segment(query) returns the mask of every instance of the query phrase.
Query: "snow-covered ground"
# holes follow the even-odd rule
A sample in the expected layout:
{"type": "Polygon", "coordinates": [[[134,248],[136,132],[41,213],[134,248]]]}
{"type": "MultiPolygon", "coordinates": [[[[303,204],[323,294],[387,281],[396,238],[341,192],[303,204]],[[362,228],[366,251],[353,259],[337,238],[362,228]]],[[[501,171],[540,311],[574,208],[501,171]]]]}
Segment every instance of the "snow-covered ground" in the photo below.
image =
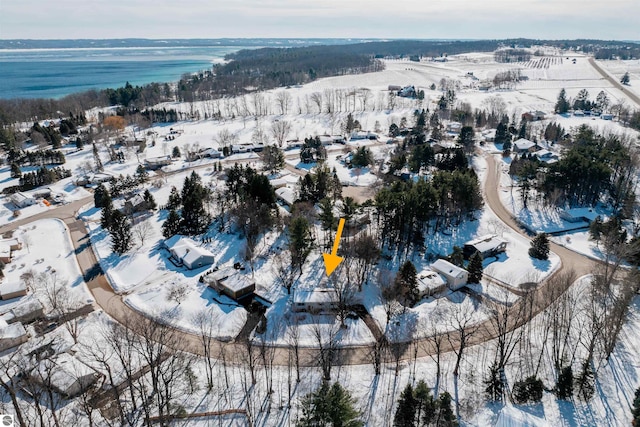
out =
{"type": "Polygon", "coordinates": [[[53,282],[45,283],[37,279],[37,275],[43,274],[52,280],[59,282],[54,286],[66,288],[65,298],[70,298],[80,304],[93,303],[93,299],[87,287],[77,262],[74,249],[66,226],[62,221],[55,219],[42,219],[18,228],[14,233],[14,237],[22,241],[22,249],[12,252],[12,261],[5,266],[3,284],[7,284],[24,281],[27,276],[36,276],[36,281],[31,280],[32,284],[28,296],[0,302],[0,312],[5,313],[23,300],[35,296],[39,298],[47,311],[49,303],[44,287],[49,286],[54,287],[53,282]]]}
{"type": "MultiPolygon", "coordinates": [[[[386,61],[387,69],[378,73],[328,78],[286,90],[292,101],[287,114],[278,112],[274,98],[283,88],[264,93],[267,115],[257,116],[251,113],[252,97],[192,103],[166,103],[159,106],[204,114],[222,110],[223,120],[201,120],[154,126],[144,153],[138,155],[125,149],[126,163],[107,162],[107,151],[99,146],[106,173],[133,174],[143,159],[169,155],[173,149],[220,148],[219,137],[224,130],[234,135],[234,143],[249,144],[262,132],[268,134],[273,121],[285,119],[293,125],[288,139],[339,133],[348,111],[369,131],[378,124],[383,131],[404,117],[411,123],[415,109],[432,106],[442,93],[427,87],[443,78],[461,80],[456,99],[481,109],[492,96],[504,100],[508,116],[530,110],[542,110],[569,131],[584,123],[601,131],[628,132],[632,138],[639,134],[622,128],[616,121],[550,115],[561,87],[572,97],[585,87],[593,97],[603,89],[613,102],[630,100],[598,75],[583,55],[574,55],[576,64],[560,55],[545,65],[535,61],[524,64],[497,64],[488,54],[452,55],[446,63],[386,61]],[[478,91],[468,73],[486,80],[507,69],[519,69],[530,79],[511,90],[478,91]],[[319,111],[310,98],[314,93],[338,90],[351,93],[360,88],[369,88],[370,96],[347,96],[336,112],[319,111]],[[389,110],[388,85],[412,85],[425,90],[425,101],[396,98],[394,108],[389,110]],[[180,131],[173,140],[165,141],[171,127],[180,131]],[[247,114],[240,114],[244,100],[249,102],[247,114]]],[[[198,332],[196,316],[203,313],[213,322],[213,336],[225,340],[234,339],[245,324],[248,312],[241,306],[197,281],[209,267],[191,271],[173,264],[162,246],[161,226],[167,212],[154,213],[137,221],[149,225],[143,242],[137,239],[134,249],[123,257],[112,255],[109,236],[99,225],[99,211],[87,207],[82,214],[91,231],[91,241],[101,264],[114,288],[133,309],[188,331],[198,332]],[[178,287],[186,290],[180,302],[169,295],[178,287]]],[[[640,361],[635,350],[640,339],[640,301],[636,298],[611,360],[600,369],[595,397],[589,402],[558,400],[547,390],[541,404],[517,406],[485,404],[483,380],[494,355],[494,342],[466,349],[459,380],[461,409],[465,425],[482,426],[497,424],[502,410],[501,425],[526,425],[524,419],[541,418],[549,425],[584,426],[629,425],[629,404],[640,377],[640,361]]],[[[542,280],[558,268],[560,259],[553,253],[548,262],[533,261],[527,254],[528,240],[503,225],[488,208],[483,210],[476,218],[444,233],[426,236],[426,254],[413,254],[412,260],[419,271],[438,255],[448,255],[454,247],[483,234],[497,234],[508,241],[507,253],[485,261],[486,280],[470,289],[495,301],[516,302],[518,285],[542,280]]],[[[267,332],[250,337],[257,342],[263,340],[286,346],[293,338],[293,325],[300,346],[317,346],[317,334],[334,334],[340,346],[373,343],[374,336],[361,319],[347,318],[343,329],[335,315],[292,314],[291,297],[278,283],[274,253],[285,245],[274,232],[261,239],[253,273],[258,293],[273,303],[267,314],[267,332]]],[[[389,321],[376,284],[369,283],[356,295],[392,342],[453,329],[452,318],[468,314],[474,324],[487,319],[488,314],[476,297],[452,291],[437,298],[426,298],[411,308],[396,307],[389,321]]],[[[383,366],[381,375],[375,377],[371,366],[333,367],[332,380],[339,380],[352,392],[368,426],[389,425],[400,392],[407,382],[423,379],[433,388],[436,384],[434,360],[427,358],[400,363],[397,376],[395,365],[383,366]]],[[[66,233],[63,223],[48,220],[24,227],[21,231],[29,243],[4,270],[8,280],[17,280],[30,266],[39,273],[54,270],[59,277],[64,276],[83,299],[89,299],[69,241],[50,238],[66,233]]],[[[201,386],[198,392],[180,399],[186,409],[202,411],[235,408],[264,402],[264,387],[260,380],[253,391],[255,399],[246,399],[242,385],[248,375],[239,358],[234,366],[216,364],[216,388],[208,395],[205,390],[202,360],[193,365],[201,386]]],[[[260,412],[264,425],[286,425],[300,415],[299,400],[320,383],[319,369],[302,369],[302,381],[292,388],[292,412],[286,412],[292,369],[274,367],[274,380],[271,411],[260,412]]],[[[555,231],[567,226],[554,210],[523,210],[517,188],[513,188],[507,173],[502,172],[500,193],[504,204],[521,220],[537,230],[555,231]]],[[[197,165],[205,183],[222,186],[211,166],[214,161],[205,159],[190,163],[179,158],[164,172],[185,172],[151,178],[162,185],[150,188],[159,206],[165,204],[172,184],[179,188],[190,167],[197,165]]],[[[216,265],[242,261],[245,241],[236,234],[214,231],[204,246],[216,254],[216,265]]],[[[368,170],[349,169],[335,157],[341,153],[341,145],[330,150],[327,163],[345,184],[370,188],[378,179],[368,170]]],[[[313,251],[295,287],[313,287],[325,276],[320,250],[313,251]]],[[[574,250],[594,256],[599,254],[584,232],[557,237],[557,241],[574,250]]],[[[65,166],[78,175],[92,166],[93,151],[88,147],[79,152],[69,152],[65,166]]],[[[104,344],[98,332],[111,322],[102,313],[89,316],[84,339],[104,344]]],[[[454,353],[442,354],[442,376],[438,390],[453,392],[454,353]]],[[[91,194],[74,186],[68,179],[51,186],[71,201],[91,194]]],[[[524,353],[506,369],[509,383],[521,379],[527,362],[524,353]]],[[[602,63],[615,77],[628,69],[636,79],[638,64],[607,62],[602,63]]],[[[259,166],[259,157],[253,153],[232,155],[226,162],[243,161],[259,166]]],[[[551,389],[555,378],[546,359],[539,374],[551,389]]],[[[0,223],[9,222],[13,208],[4,198],[0,210],[0,223]]],[[[0,186],[15,185],[7,166],[0,167],[0,186]]],[[[478,157],[473,165],[483,183],[486,162],[478,157]]],[[[397,270],[400,260],[380,261],[379,269],[397,270]]],[[[533,322],[529,331],[536,338],[543,334],[541,321],[533,322]]],[[[42,205],[22,209],[22,217],[48,209],[42,205]]],[[[389,147],[372,147],[375,157],[387,158],[389,147]]],[[[297,158],[290,156],[286,163],[301,167],[297,158]]],[[[242,425],[244,421],[235,419],[220,424],[242,425]]],[[[210,425],[209,421],[192,421],[192,425],[210,425]]],[[[503,172],[509,164],[501,159],[503,172]]]]}

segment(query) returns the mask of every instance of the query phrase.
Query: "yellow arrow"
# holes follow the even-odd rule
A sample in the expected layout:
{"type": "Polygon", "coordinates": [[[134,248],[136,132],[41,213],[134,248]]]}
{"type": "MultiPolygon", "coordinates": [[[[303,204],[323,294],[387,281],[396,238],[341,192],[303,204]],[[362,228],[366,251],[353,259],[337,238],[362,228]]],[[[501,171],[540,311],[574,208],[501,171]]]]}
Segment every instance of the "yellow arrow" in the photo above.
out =
{"type": "Polygon", "coordinates": [[[345,218],[340,218],[338,227],[332,250],[331,254],[323,253],[323,255],[326,271],[327,276],[330,276],[343,260],[343,258],[337,255],[339,244],[345,221],[345,218]]]}

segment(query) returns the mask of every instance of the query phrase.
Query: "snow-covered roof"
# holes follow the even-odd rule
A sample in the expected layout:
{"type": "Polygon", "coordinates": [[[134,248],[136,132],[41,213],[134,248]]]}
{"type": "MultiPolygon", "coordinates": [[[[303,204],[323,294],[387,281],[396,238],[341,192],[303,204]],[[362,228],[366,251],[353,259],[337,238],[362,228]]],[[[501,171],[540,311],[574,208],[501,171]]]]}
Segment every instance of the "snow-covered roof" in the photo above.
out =
{"type": "Polygon", "coordinates": [[[190,265],[192,264],[201,257],[214,257],[214,254],[208,250],[199,246],[190,238],[180,235],[175,235],[165,241],[165,245],[175,257],[179,258],[184,263],[190,265]]]}
{"type": "Polygon", "coordinates": [[[336,291],[334,288],[317,288],[313,289],[299,289],[295,290],[294,295],[293,302],[296,304],[321,304],[326,303],[330,304],[338,302],[336,291]]]}
{"type": "Polygon", "coordinates": [[[430,269],[423,269],[417,276],[417,284],[418,290],[420,294],[424,294],[436,289],[442,286],[446,285],[446,281],[436,272],[430,269]]]}
{"type": "Polygon", "coordinates": [[[17,322],[5,326],[0,328],[0,339],[11,339],[18,338],[22,336],[26,335],[26,331],[24,327],[21,322],[17,322]]]}
{"type": "Polygon", "coordinates": [[[434,270],[451,277],[461,278],[467,272],[462,268],[457,266],[443,259],[439,259],[432,263],[430,267],[434,270]]]}
{"type": "Polygon", "coordinates": [[[25,316],[26,316],[39,311],[43,309],[43,307],[39,300],[35,298],[32,298],[16,306],[11,310],[14,316],[19,318],[25,316]]]}
{"type": "Polygon", "coordinates": [[[235,274],[230,275],[219,282],[226,288],[236,293],[244,291],[255,286],[254,284],[246,275],[239,272],[235,272],[235,274]]]}
{"type": "Polygon", "coordinates": [[[598,216],[598,213],[591,208],[573,208],[563,210],[564,216],[568,216],[574,218],[585,218],[591,221],[595,220],[598,216]]]}
{"type": "Polygon", "coordinates": [[[529,140],[524,138],[520,138],[513,143],[514,148],[515,148],[522,151],[527,150],[536,145],[535,143],[529,140]]]}
{"type": "Polygon", "coordinates": [[[289,205],[293,205],[296,199],[296,196],[295,191],[290,188],[286,187],[282,187],[275,190],[275,192],[277,197],[282,200],[289,205]]]}
{"type": "Polygon", "coordinates": [[[14,203],[18,204],[23,202],[25,201],[29,201],[34,200],[32,196],[26,193],[21,192],[17,192],[11,195],[11,199],[14,203]]]}
{"type": "Polygon", "coordinates": [[[62,353],[53,358],[43,360],[37,365],[36,370],[40,378],[47,379],[54,388],[64,393],[73,393],[78,379],[93,375],[97,376],[97,373],[81,361],[67,353],[62,353]]]}
{"type": "Polygon", "coordinates": [[[0,242],[0,257],[3,258],[9,258],[11,254],[11,248],[9,244],[2,242],[0,242]]]}
{"type": "Polygon", "coordinates": [[[499,246],[508,242],[504,239],[497,236],[489,234],[490,235],[485,235],[464,244],[466,245],[473,246],[477,250],[482,253],[493,250],[499,246]]]}
{"type": "Polygon", "coordinates": [[[17,292],[26,291],[27,285],[22,281],[14,281],[11,282],[0,284],[0,298],[5,295],[11,294],[17,292]]]}

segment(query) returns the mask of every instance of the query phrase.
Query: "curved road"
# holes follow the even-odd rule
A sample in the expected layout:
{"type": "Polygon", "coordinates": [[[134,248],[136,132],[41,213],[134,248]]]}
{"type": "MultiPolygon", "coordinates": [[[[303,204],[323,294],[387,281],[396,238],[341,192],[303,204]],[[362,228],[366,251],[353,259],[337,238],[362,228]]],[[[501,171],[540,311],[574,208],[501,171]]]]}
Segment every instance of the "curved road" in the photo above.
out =
{"type": "MultiPolygon", "coordinates": [[[[132,309],[124,303],[121,296],[116,294],[101,271],[89,240],[89,235],[84,223],[76,217],[78,209],[91,201],[89,197],[1,227],[0,232],[43,218],[61,218],[67,226],[76,251],[77,258],[87,284],[98,306],[117,321],[125,325],[146,320],[144,316],[132,309]]],[[[487,156],[488,167],[485,185],[485,199],[488,205],[503,222],[519,233],[523,234],[514,218],[501,203],[499,196],[499,174],[493,156],[487,156]]],[[[555,288],[552,293],[548,287],[551,282],[548,278],[532,292],[531,304],[525,317],[513,316],[514,321],[509,324],[509,330],[519,327],[545,308],[571,284],[566,282],[563,289],[555,288]]],[[[552,243],[551,248],[561,259],[561,266],[554,274],[571,270],[575,272],[577,277],[592,272],[595,262],[563,247],[552,243]]],[[[373,363],[374,345],[359,345],[335,349],[333,364],[369,364],[373,363]]],[[[398,344],[394,350],[401,353],[400,360],[409,360],[415,356],[422,357],[437,353],[433,337],[415,340],[413,347],[408,343],[398,344]]],[[[248,345],[243,342],[224,342],[214,339],[210,339],[211,353],[215,357],[222,357],[223,351],[227,360],[244,360],[242,355],[247,353],[248,345]]],[[[470,334],[467,345],[476,345],[495,338],[497,334],[489,320],[468,327],[470,334]]],[[[180,349],[203,355],[201,337],[180,330],[180,349]]],[[[299,348],[300,366],[317,366],[321,352],[316,348],[299,348]]],[[[279,365],[288,365],[292,349],[284,346],[273,346],[273,363],[279,365]]],[[[457,347],[456,337],[450,340],[443,338],[440,351],[447,352],[457,347]]],[[[510,309],[513,311],[522,310],[523,298],[510,309]]],[[[382,355],[383,361],[389,361],[393,359],[389,353],[382,355]]]]}

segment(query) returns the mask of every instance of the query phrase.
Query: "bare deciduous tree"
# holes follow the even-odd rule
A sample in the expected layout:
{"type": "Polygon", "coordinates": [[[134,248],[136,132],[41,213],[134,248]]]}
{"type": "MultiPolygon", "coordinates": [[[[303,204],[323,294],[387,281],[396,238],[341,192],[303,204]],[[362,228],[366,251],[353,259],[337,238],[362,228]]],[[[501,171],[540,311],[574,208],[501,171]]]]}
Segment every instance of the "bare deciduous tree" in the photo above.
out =
{"type": "Polygon", "coordinates": [[[292,128],[291,123],[285,120],[278,120],[271,123],[271,135],[276,141],[279,147],[282,147],[287,138],[290,133],[292,128]]]}

